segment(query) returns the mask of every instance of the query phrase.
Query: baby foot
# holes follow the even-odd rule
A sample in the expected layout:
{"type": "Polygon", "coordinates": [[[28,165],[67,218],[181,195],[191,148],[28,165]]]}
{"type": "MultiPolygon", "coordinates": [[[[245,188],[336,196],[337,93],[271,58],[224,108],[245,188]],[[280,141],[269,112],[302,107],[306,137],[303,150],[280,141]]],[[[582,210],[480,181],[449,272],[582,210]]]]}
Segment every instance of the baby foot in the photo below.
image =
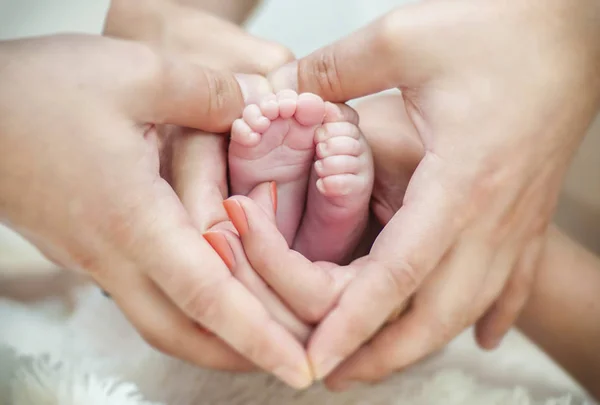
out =
{"type": "MultiPolygon", "coordinates": [[[[293,247],[312,261],[327,261],[342,264],[348,261],[363,235],[369,219],[369,207],[374,178],[374,171],[371,153],[363,134],[357,126],[349,122],[331,122],[323,125],[315,132],[316,158],[310,180],[305,213],[293,247]]],[[[327,107],[338,108],[328,102],[327,107]]]]}
{"type": "Polygon", "coordinates": [[[314,155],[314,131],[323,121],[325,114],[325,104],[321,98],[311,93],[298,94],[290,90],[283,90],[276,95],[272,94],[264,98],[259,105],[254,104],[246,107],[242,118],[235,121],[231,131],[231,141],[228,154],[232,194],[246,195],[259,184],[269,181],[275,181],[277,185],[278,199],[276,219],[278,228],[291,246],[297,231],[305,206],[307,187],[314,155]]]}

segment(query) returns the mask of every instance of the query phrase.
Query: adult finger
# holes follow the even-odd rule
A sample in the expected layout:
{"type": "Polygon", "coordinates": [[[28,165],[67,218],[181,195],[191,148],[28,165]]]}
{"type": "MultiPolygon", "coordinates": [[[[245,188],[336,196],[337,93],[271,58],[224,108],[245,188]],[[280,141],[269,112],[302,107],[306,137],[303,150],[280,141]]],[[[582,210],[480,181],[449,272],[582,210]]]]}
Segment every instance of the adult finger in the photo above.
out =
{"type": "MultiPolygon", "coordinates": [[[[180,128],[173,141],[172,156],[172,184],[187,211],[193,220],[196,227],[215,251],[235,277],[253,294],[258,298],[272,316],[297,338],[302,342],[306,342],[311,330],[294,316],[291,312],[255,272],[249,264],[238,236],[228,231],[233,229],[222,204],[223,200],[227,194],[226,161],[226,151],[227,143],[224,137],[212,134],[205,133],[187,128],[180,128]]],[[[263,196],[253,191],[250,196],[260,202],[262,207],[269,207],[273,211],[270,193],[267,189],[263,196]]]]}
{"type": "Polygon", "coordinates": [[[448,252],[434,272],[430,274],[413,297],[408,311],[393,322],[388,323],[376,336],[344,362],[327,378],[327,383],[334,388],[343,388],[350,381],[377,381],[418,361],[441,348],[465,328],[479,315],[478,308],[474,307],[475,298],[489,281],[485,274],[481,273],[480,268],[488,268],[492,259],[487,248],[481,245],[466,239],[456,244],[451,252],[448,252]]]}
{"type": "MultiPolygon", "coordinates": [[[[317,94],[330,101],[341,102],[403,85],[416,85],[427,79],[436,68],[434,55],[421,49],[425,46],[424,40],[432,34],[425,30],[432,28],[431,20],[426,24],[424,19],[431,19],[431,10],[423,10],[431,6],[426,3],[401,7],[344,38],[297,61],[282,67],[270,74],[270,80],[275,89],[291,88],[301,92],[311,92],[317,94]]],[[[439,14],[439,7],[433,14],[439,14]]]]}
{"type": "Polygon", "coordinates": [[[299,253],[290,249],[283,235],[279,232],[274,223],[267,218],[266,213],[249,198],[240,196],[230,197],[224,204],[229,217],[239,233],[248,259],[252,266],[294,311],[302,319],[309,322],[318,322],[332,306],[343,285],[343,281],[335,277],[335,273],[326,272],[320,267],[312,263],[299,253]]]}
{"type": "Polygon", "coordinates": [[[477,342],[483,348],[489,350],[496,348],[514,324],[527,303],[535,278],[536,271],[540,261],[545,242],[545,237],[537,237],[531,241],[517,263],[515,270],[511,275],[501,294],[492,306],[476,324],[475,331],[477,342]]]}
{"type": "Polygon", "coordinates": [[[141,79],[141,86],[137,91],[135,104],[130,103],[135,107],[133,113],[136,118],[144,123],[149,122],[157,124],[167,123],[182,126],[195,128],[211,132],[223,132],[229,129],[233,121],[240,116],[245,103],[245,99],[250,97],[251,88],[244,80],[243,76],[236,77],[231,73],[223,71],[217,71],[196,65],[180,55],[170,54],[158,54],[148,62],[153,64],[146,72],[146,76],[141,79]]]}
{"type": "Polygon", "coordinates": [[[202,237],[181,205],[175,194],[165,182],[159,179],[147,186],[156,192],[144,200],[146,204],[143,209],[132,213],[131,223],[136,224],[135,236],[130,243],[134,245],[129,251],[137,253],[129,258],[138,268],[143,269],[163,292],[191,319],[213,332],[240,354],[267,371],[271,372],[290,385],[299,388],[305,387],[313,381],[303,348],[290,333],[272,319],[260,302],[232,276],[219,257],[202,237]]]}
{"type": "Polygon", "coordinates": [[[407,191],[404,204],[379,235],[374,244],[364,266],[358,275],[343,292],[337,304],[316,330],[308,346],[308,352],[316,378],[323,378],[341,362],[375,334],[394,310],[408,299],[425,278],[439,263],[455,240],[457,233],[462,227],[461,221],[456,217],[456,208],[461,202],[462,196],[453,186],[438,157],[426,155],[417,169],[407,191]],[[448,193],[455,189],[457,193],[448,193]]]}
{"type": "Polygon", "coordinates": [[[223,260],[233,274],[250,292],[256,296],[274,318],[297,338],[300,342],[304,343],[307,341],[312,329],[297,318],[294,314],[277,296],[274,292],[254,270],[249,263],[247,259],[242,245],[237,234],[226,230],[211,230],[203,235],[223,260]]]}
{"type": "MultiPolygon", "coordinates": [[[[228,220],[212,227],[203,235],[232,273],[250,292],[256,296],[274,318],[296,337],[300,342],[305,343],[311,333],[311,329],[297,318],[293,313],[277,296],[274,292],[255,271],[249,263],[240,240],[232,223],[228,220]]],[[[268,220],[275,224],[276,191],[273,187],[274,183],[263,183],[249,193],[249,197],[267,212],[268,220]]]]}
{"type": "Polygon", "coordinates": [[[117,276],[105,287],[111,290],[111,297],[119,306],[125,315],[147,343],[166,354],[180,358],[202,367],[232,371],[246,371],[255,368],[252,363],[236,352],[215,335],[203,329],[183,314],[145,275],[121,269],[117,276]]]}
{"type": "Polygon", "coordinates": [[[221,203],[228,194],[227,185],[227,142],[225,137],[187,128],[177,128],[172,140],[171,163],[171,184],[194,223],[195,227],[202,233],[206,231],[213,226],[229,219],[221,203]]]}

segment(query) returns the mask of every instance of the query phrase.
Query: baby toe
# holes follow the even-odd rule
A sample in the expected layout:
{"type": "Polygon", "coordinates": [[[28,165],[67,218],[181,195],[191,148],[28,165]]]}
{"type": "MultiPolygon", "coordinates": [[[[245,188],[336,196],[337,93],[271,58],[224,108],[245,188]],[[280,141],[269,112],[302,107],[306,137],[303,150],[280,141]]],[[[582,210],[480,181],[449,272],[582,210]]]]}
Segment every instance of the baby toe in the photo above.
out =
{"type": "Polygon", "coordinates": [[[259,106],[262,113],[265,117],[272,121],[279,117],[279,104],[275,95],[276,94],[270,94],[261,101],[259,106]]]}
{"type": "Polygon", "coordinates": [[[296,111],[294,115],[295,119],[302,125],[307,126],[314,126],[322,123],[325,116],[325,104],[321,97],[311,93],[303,93],[298,96],[296,111]]]}
{"type": "Polygon", "coordinates": [[[328,123],[321,126],[315,131],[315,142],[323,142],[331,138],[343,136],[344,137],[348,137],[359,140],[363,136],[359,128],[355,125],[348,122],[335,122],[333,123],[328,123]]]}
{"type": "Polygon", "coordinates": [[[252,130],[248,124],[242,119],[238,119],[233,122],[231,133],[231,140],[243,146],[249,147],[256,146],[260,141],[260,135],[252,130]]]}
{"type": "Polygon", "coordinates": [[[271,122],[268,118],[263,115],[259,106],[254,104],[253,104],[246,107],[243,112],[242,116],[244,120],[252,130],[261,133],[266,131],[269,127],[271,122]]]}
{"type": "Polygon", "coordinates": [[[283,90],[277,93],[276,97],[279,104],[279,114],[281,118],[286,119],[290,118],[295,115],[298,99],[298,95],[295,91],[291,90],[283,90]]]}
{"type": "Polygon", "coordinates": [[[363,162],[358,158],[353,156],[343,155],[333,155],[317,161],[314,163],[316,173],[320,177],[325,177],[340,174],[357,174],[362,170],[363,162]]]}
{"type": "Polygon", "coordinates": [[[359,156],[364,151],[364,147],[359,140],[349,137],[342,136],[330,138],[323,142],[319,142],[316,146],[316,153],[319,159],[323,159],[330,156],[339,155],[359,156]]]}
{"type": "Polygon", "coordinates": [[[363,177],[352,174],[339,174],[335,175],[319,178],[316,183],[317,188],[321,194],[327,197],[341,197],[361,193],[365,190],[365,181],[363,177]]]}

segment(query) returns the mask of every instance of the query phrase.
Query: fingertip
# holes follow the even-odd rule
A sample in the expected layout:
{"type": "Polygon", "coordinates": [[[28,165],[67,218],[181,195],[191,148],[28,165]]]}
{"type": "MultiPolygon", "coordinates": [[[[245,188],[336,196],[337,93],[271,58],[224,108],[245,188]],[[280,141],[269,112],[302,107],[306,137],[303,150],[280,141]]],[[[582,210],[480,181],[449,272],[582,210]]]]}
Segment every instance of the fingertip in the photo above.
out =
{"type": "Polygon", "coordinates": [[[225,263],[229,270],[231,270],[235,267],[235,263],[234,254],[232,249],[224,235],[217,231],[210,231],[203,234],[204,238],[223,261],[225,263]]]}
{"type": "Polygon", "coordinates": [[[255,74],[235,74],[235,78],[240,89],[245,105],[257,104],[265,97],[272,93],[272,88],[268,80],[263,77],[263,76],[255,74]]]}
{"type": "Polygon", "coordinates": [[[239,201],[234,197],[233,197],[223,201],[223,206],[229,218],[238,232],[241,237],[244,237],[248,233],[249,229],[248,221],[244,209],[239,201]]]}
{"type": "Polygon", "coordinates": [[[292,62],[284,65],[269,74],[267,77],[272,87],[275,92],[286,89],[290,89],[298,92],[298,64],[297,60],[292,62]]]}

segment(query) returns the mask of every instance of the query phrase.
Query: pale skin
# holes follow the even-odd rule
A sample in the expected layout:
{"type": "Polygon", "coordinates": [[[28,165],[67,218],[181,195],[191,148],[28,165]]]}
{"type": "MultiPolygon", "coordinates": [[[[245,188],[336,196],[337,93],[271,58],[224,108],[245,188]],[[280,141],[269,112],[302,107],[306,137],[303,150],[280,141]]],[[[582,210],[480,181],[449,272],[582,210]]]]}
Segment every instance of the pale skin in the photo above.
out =
{"type": "Polygon", "coordinates": [[[373,182],[373,171],[371,155],[368,145],[356,123],[355,113],[347,111],[354,121],[334,121],[334,117],[340,109],[350,110],[348,106],[337,106],[325,102],[318,96],[307,93],[299,95],[291,90],[268,95],[257,104],[250,105],[244,110],[243,117],[233,123],[228,155],[231,195],[246,195],[258,185],[267,181],[275,181],[277,206],[276,215],[277,225],[289,245],[312,261],[326,261],[340,264],[348,262],[367,226],[370,198],[373,182]]]}
{"type": "MultiPolygon", "coordinates": [[[[274,88],[292,88],[321,95],[325,100],[342,101],[393,87],[402,88],[409,120],[426,150],[411,179],[401,206],[377,238],[368,256],[333,274],[348,270],[360,273],[334,302],[323,300],[331,274],[286,266],[281,270],[263,259],[255,268],[295,311],[323,315],[306,348],[317,380],[335,373],[340,378],[374,381],[415,362],[443,346],[467,326],[477,323],[479,343],[488,348],[496,347],[527,301],[565,171],[600,104],[600,43],[599,4],[592,0],[574,3],[566,0],[538,1],[455,1],[437,0],[403,7],[344,39],[270,75],[274,88]],[[384,325],[391,314],[411,298],[411,308],[394,322],[384,325]],[[286,280],[293,272],[295,285],[311,286],[297,292],[286,280]],[[298,273],[307,279],[298,282],[298,273]]],[[[310,267],[289,257],[285,262],[310,267]]],[[[340,287],[332,280],[329,291],[340,287]]]]}
{"type": "MultiPolygon", "coordinates": [[[[553,226],[549,232],[537,275],[532,286],[532,293],[517,322],[518,327],[560,364],[593,396],[600,398],[596,377],[600,371],[600,331],[597,320],[600,314],[600,259],[564,235],[553,226]]],[[[380,222],[385,224],[401,206],[406,187],[424,152],[417,133],[396,113],[403,102],[401,97],[392,95],[377,98],[363,102],[356,107],[362,122],[361,126],[373,152],[376,177],[381,182],[375,187],[371,206],[380,222]],[[390,152],[389,135],[394,135],[394,144],[397,148],[390,152]],[[396,179],[395,188],[384,185],[392,179],[396,179]]],[[[236,260],[242,257],[265,266],[264,256],[268,254],[267,267],[271,261],[288,264],[304,260],[295,254],[282,254],[278,247],[286,245],[285,238],[278,231],[272,202],[266,197],[259,203],[260,208],[248,199],[233,197],[228,201],[236,201],[242,209],[247,222],[242,238],[246,250],[236,250],[236,260]],[[264,248],[274,245],[273,250],[264,248]],[[266,241],[265,245],[255,241],[266,241]]],[[[344,390],[361,381],[373,381],[372,376],[376,369],[364,368],[358,369],[350,363],[340,368],[326,379],[326,384],[333,390],[344,390]]],[[[306,339],[312,328],[304,322],[310,318],[301,313],[297,319],[290,313],[285,313],[282,317],[300,339],[306,339]]],[[[355,277],[352,272],[338,273],[332,271],[331,275],[343,285],[348,282],[344,277],[355,277]]],[[[257,289],[256,294],[265,302],[274,299],[257,289]]],[[[332,266],[322,266],[324,270],[331,271],[332,266]]],[[[369,235],[364,235],[365,241],[369,244],[369,235]]],[[[336,295],[336,287],[330,292],[336,295]]],[[[366,345],[367,354],[371,348],[366,345]]],[[[327,290],[319,289],[321,294],[327,290]]],[[[245,271],[252,271],[248,266],[245,271]]]]}
{"type": "MultiPolygon", "coordinates": [[[[404,94],[419,110],[410,109],[409,114],[420,138],[426,142],[426,157],[419,164],[400,210],[379,237],[367,258],[345,269],[353,271],[368,268],[345,289],[346,278],[332,278],[333,282],[311,285],[310,276],[319,281],[330,279],[321,270],[296,273],[308,277],[301,292],[284,283],[270,282],[279,266],[271,260],[253,260],[253,266],[268,281],[296,312],[305,314],[305,319],[320,320],[327,315],[310,340],[306,354],[299,352],[293,342],[279,334],[280,341],[289,341],[288,350],[272,353],[278,346],[259,339],[270,339],[263,324],[246,328],[243,319],[236,333],[245,330],[251,333],[240,341],[227,336],[226,320],[232,320],[228,305],[207,305],[204,294],[190,290],[190,286],[206,286],[210,283],[191,282],[181,275],[195,274],[192,269],[202,269],[213,250],[207,251],[198,267],[183,262],[179,280],[159,280],[160,291],[143,281],[138,295],[119,294],[118,289],[131,291],[136,280],[148,280],[140,269],[150,267],[145,262],[177,264],[185,255],[172,256],[150,244],[99,245],[80,245],[92,235],[101,235],[97,240],[114,240],[114,235],[124,231],[122,226],[104,228],[94,223],[89,216],[73,222],[90,225],[79,233],[42,223],[37,216],[39,201],[56,201],[57,215],[56,224],[69,224],[72,213],[63,209],[79,199],[67,198],[64,202],[44,197],[54,195],[43,185],[56,184],[56,177],[47,182],[26,181],[30,186],[30,204],[24,204],[20,194],[2,192],[2,217],[61,262],[106,276],[100,284],[115,296],[127,297],[117,301],[146,339],[164,351],[205,366],[240,369],[250,364],[227,349],[207,349],[221,346],[218,339],[199,337],[197,329],[190,326],[189,317],[198,320],[251,360],[295,387],[305,386],[314,381],[305,356],[315,365],[316,378],[322,378],[349,356],[355,356],[336,370],[338,379],[376,380],[419,359],[442,345],[467,325],[481,319],[484,345],[494,346],[523,306],[529,291],[533,259],[511,270],[518,257],[528,257],[524,252],[515,252],[515,246],[527,246],[532,256],[541,251],[539,230],[544,229],[552,210],[552,190],[558,190],[561,176],[580,137],[597,108],[600,92],[596,74],[600,58],[598,47],[597,3],[590,0],[575,3],[559,0],[532,2],[457,2],[433,1],[394,12],[352,37],[300,61],[298,70],[292,66],[273,75],[273,83],[281,87],[295,87],[301,92],[310,91],[332,101],[340,101],[393,86],[412,89],[404,94]],[[493,252],[498,252],[499,269],[490,273],[500,277],[489,282],[486,293],[478,300],[467,297],[468,303],[457,301],[457,296],[436,294],[435,282],[420,284],[427,274],[437,274],[427,278],[450,283],[455,290],[465,291],[474,275],[461,273],[459,269],[469,267],[487,270],[493,252]],[[377,334],[369,347],[356,351],[418,287],[411,310],[377,334]],[[518,207],[523,200],[531,203],[518,210],[505,229],[498,219],[507,207],[518,207]],[[124,260],[131,272],[99,272],[95,270],[117,266],[124,260]],[[148,308],[156,305],[155,317],[150,320],[134,308],[148,308]],[[476,164],[509,161],[520,164],[507,170],[501,166],[476,164]],[[460,258],[477,258],[483,265],[464,266],[460,258]],[[187,312],[160,294],[164,291],[178,303],[186,302],[187,312]],[[343,292],[341,300],[330,302],[331,291],[343,292]],[[164,256],[159,261],[146,258],[147,251],[164,256]],[[64,240],[65,235],[87,235],[86,238],[64,240]],[[474,249],[482,255],[472,254],[477,240],[485,245],[474,249]],[[543,184],[526,183],[527,179],[544,180],[543,184]],[[529,228],[514,230],[517,224],[529,224],[529,228]],[[456,217],[456,212],[471,213],[469,217],[456,217]],[[430,332],[441,327],[444,332],[441,336],[430,332]],[[451,259],[442,263],[436,260],[444,255],[451,259]],[[492,184],[482,191],[476,184],[492,184]],[[538,218],[529,217],[532,212],[544,214],[538,218]],[[165,324],[170,326],[168,335],[163,333],[165,324]],[[178,283],[177,294],[173,293],[173,283],[178,283]],[[469,155],[473,148],[478,151],[477,156],[469,155]],[[531,190],[532,194],[518,194],[523,190],[531,190]],[[498,196],[511,196],[505,202],[498,196]],[[544,200],[534,198],[544,193],[544,200]],[[124,280],[123,275],[137,275],[124,280]],[[111,248],[125,251],[116,254],[111,248]],[[530,112],[525,119],[521,111],[530,112]],[[507,25],[520,28],[508,30],[507,25]],[[488,316],[481,318],[489,307],[488,316]]],[[[171,187],[182,205],[175,209],[177,219],[187,217],[194,229],[186,233],[186,240],[226,217],[219,204],[226,193],[222,155],[206,153],[206,159],[198,159],[198,152],[219,150],[224,145],[212,140],[206,148],[197,135],[189,131],[176,139],[172,154],[161,168],[168,167],[171,187]],[[199,168],[206,168],[201,176],[197,174],[199,168]],[[209,176],[209,182],[196,182],[209,176]]],[[[92,90],[76,94],[65,89],[76,87],[71,81],[50,82],[54,87],[67,83],[66,87],[56,88],[55,94],[85,95],[85,99],[69,104],[69,118],[77,117],[71,105],[86,106],[92,98],[102,107],[89,112],[105,125],[124,124],[114,128],[116,134],[133,123],[162,123],[173,114],[178,117],[189,110],[145,108],[152,87],[135,87],[136,91],[102,91],[102,97],[92,90]],[[127,117],[113,115],[124,104],[135,109],[127,117]]],[[[121,173],[130,173],[157,180],[156,168],[143,173],[126,165],[132,158],[122,159],[123,167],[113,167],[114,161],[87,160],[79,173],[101,174],[99,167],[114,170],[115,185],[97,181],[94,190],[86,189],[85,201],[105,201],[108,195],[126,195],[132,201],[131,185],[121,173]]],[[[137,220],[113,205],[98,207],[99,212],[121,213],[123,217],[133,221],[132,232],[138,230],[148,237],[148,223],[153,223],[158,212],[163,221],[175,220],[168,203],[155,207],[160,201],[173,202],[174,198],[158,198],[150,191],[142,209],[131,209],[138,214],[153,212],[148,222],[137,220]]],[[[28,76],[11,68],[4,77],[10,86],[0,86],[4,95],[20,83],[24,86],[45,69],[34,69],[28,76]],[[10,80],[22,76],[22,81],[10,80]]],[[[14,99],[11,95],[11,123],[40,104],[21,104],[22,112],[15,115],[14,99]]],[[[83,182],[61,180],[62,194],[70,196],[83,182]]],[[[190,243],[189,251],[200,252],[209,246],[201,241],[190,243]]],[[[151,242],[170,247],[169,241],[157,243],[167,237],[163,228],[151,242]]],[[[56,122],[45,113],[34,115],[48,118],[44,130],[54,127],[56,122]]],[[[194,126],[186,119],[169,119],[175,125],[194,126]]],[[[121,52],[115,59],[128,60],[136,52],[121,52]]],[[[42,131],[23,118],[24,126],[34,133],[42,131]]],[[[226,131],[225,125],[203,127],[208,131],[226,131]]],[[[56,112],[65,111],[53,96],[51,103],[56,112]]],[[[13,178],[1,184],[23,184],[22,178],[13,178]]],[[[37,148],[36,153],[56,153],[61,150],[37,148]]],[[[72,145],[75,137],[63,142],[56,140],[53,145],[72,145]]],[[[143,66],[155,66],[144,59],[132,61],[143,66]]],[[[298,255],[285,264],[300,266],[298,255]]],[[[145,149],[139,144],[133,155],[139,157],[145,149]]],[[[24,170],[22,174],[40,175],[45,172],[24,170]]],[[[89,72],[97,71],[99,64],[91,64],[89,72]]],[[[58,63],[76,69],[77,63],[58,63]]],[[[224,265],[215,257],[214,268],[224,265]]],[[[119,75],[109,71],[110,82],[119,75]]],[[[229,280],[230,275],[224,268],[221,274],[229,280]]],[[[71,121],[64,118],[58,123],[62,126],[71,121]]],[[[203,291],[215,292],[213,284],[203,291]]],[[[237,103],[241,115],[241,102],[238,94],[237,103]]],[[[236,301],[241,309],[250,306],[236,301]]],[[[58,128],[55,134],[70,131],[58,128]]],[[[139,83],[139,70],[133,83],[139,83]]],[[[20,145],[15,150],[28,151],[20,145]]],[[[179,239],[172,246],[182,246],[179,239]]],[[[342,274],[336,269],[328,274],[342,274]]]]}
{"type": "Polygon", "coordinates": [[[303,347],[231,273],[200,234],[198,227],[227,217],[221,204],[226,183],[224,165],[218,152],[224,144],[202,136],[202,130],[217,133],[227,131],[249,101],[259,95],[251,93],[252,83],[228,73],[212,71],[145,45],[95,36],[73,35],[0,42],[0,154],[0,219],[34,243],[47,257],[63,267],[87,272],[112,297],[145,340],[161,351],[202,366],[230,370],[250,369],[257,365],[296,387],[305,384],[288,364],[307,363],[303,347]],[[160,130],[164,124],[190,129],[171,137],[160,130]],[[200,149],[207,157],[193,166],[186,157],[200,149]],[[186,210],[198,201],[223,211],[204,209],[186,210]],[[206,175],[210,180],[191,192],[188,181],[204,180],[206,175]]]}

